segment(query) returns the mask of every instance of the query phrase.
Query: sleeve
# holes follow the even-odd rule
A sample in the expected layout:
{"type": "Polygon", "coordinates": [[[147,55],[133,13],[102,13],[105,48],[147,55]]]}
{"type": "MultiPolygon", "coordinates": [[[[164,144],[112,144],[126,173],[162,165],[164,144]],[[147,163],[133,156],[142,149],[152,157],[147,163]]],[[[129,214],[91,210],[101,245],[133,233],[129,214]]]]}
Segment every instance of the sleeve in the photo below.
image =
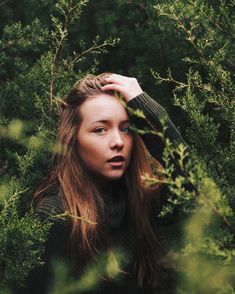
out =
{"type": "MultiPolygon", "coordinates": [[[[152,99],[149,95],[144,92],[131,100],[130,100],[127,105],[131,112],[130,119],[131,124],[133,124],[135,128],[142,130],[151,130],[159,132],[162,132],[164,127],[164,134],[165,138],[149,132],[144,133],[140,135],[147,149],[154,158],[164,167],[165,165],[163,159],[163,153],[165,146],[165,140],[167,137],[175,148],[181,143],[189,150],[189,148],[181,136],[179,132],[169,117],[167,113],[163,107],[156,101],[152,99]],[[140,110],[144,113],[144,118],[131,113],[133,111],[140,110]]],[[[178,208],[174,210],[172,214],[166,217],[162,218],[157,217],[161,210],[163,206],[167,204],[168,199],[171,193],[167,185],[163,185],[161,188],[159,197],[154,199],[151,207],[152,215],[154,224],[157,221],[158,226],[171,226],[176,223],[183,219],[178,208]]],[[[174,174],[180,173],[180,171],[174,162],[172,162],[175,167],[175,170],[174,174]]]]}
{"type": "MultiPolygon", "coordinates": [[[[147,94],[144,92],[133,99],[129,101],[127,105],[129,109],[134,110],[134,111],[138,109],[143,111],[145,118],[142,118],[135,115],[131,115],[131,122],[137,129],[144,130],[155,130],[159,132],[163,132],[163,125],[165,129],[165,135],[171,142],[175,146],[182,143],[186,146],[188,145],[186,144],[165,110],[158,102],[154,100],[147,94]]],[[[160,136],[149,133],[140,135],[143,141],[151,155],[156,159],[164,166],[164,161],[163,163],[162,157],[165,145],[164,140],[160,136]]]]}
{"type": "MultiPolygon", "coordinates": [[[[43,265],[39,267],[32,269],[27,278],[25,282],[25,286],[20,290],[16,293],[29,294],[30,293],[38,294],[42,294],[47,293],[51,283],[52,283],[53,272],[52,265],[53,260],[67,259],[67,257],[69,238],[69,225],[66,221],[59,219],[60,220],[49,218],[52,223],[48,233],[46,241],[44,244],[44,253],[42,257],[43,265]]],[[[50,211],[49,207],[52,207],[51,199],[44,201],[42,203],[37,209],[37,213],[39,218],[43,221],[50,217],[49,211],[50,211]]]]}

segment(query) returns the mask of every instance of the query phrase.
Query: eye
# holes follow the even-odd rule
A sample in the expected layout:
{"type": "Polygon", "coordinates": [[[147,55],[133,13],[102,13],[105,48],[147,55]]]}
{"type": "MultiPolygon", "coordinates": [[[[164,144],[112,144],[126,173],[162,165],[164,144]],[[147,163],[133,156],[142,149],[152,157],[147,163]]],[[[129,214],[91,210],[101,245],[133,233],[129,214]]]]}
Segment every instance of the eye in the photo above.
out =
{"type": "Polygon", "coordinates": [[[97,135],[101,135],[105,134],[106,130],[105,128],[101,127],[97,128],[94,130],[94,133],[99,134],[97,135]]]}
{"type": "Polygon", "coordinates": [[[124,126],[120,129],[125,133],[127,134],[131,133],[131,128],[128,126],[124,126]]]}

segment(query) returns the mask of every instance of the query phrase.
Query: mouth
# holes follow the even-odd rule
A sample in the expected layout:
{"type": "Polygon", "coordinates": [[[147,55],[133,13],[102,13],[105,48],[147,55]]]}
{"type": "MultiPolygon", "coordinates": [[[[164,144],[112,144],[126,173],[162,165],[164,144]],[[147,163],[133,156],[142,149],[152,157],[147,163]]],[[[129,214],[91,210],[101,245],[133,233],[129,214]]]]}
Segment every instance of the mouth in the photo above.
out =
{"type": "Polygon", "coordinates": [[[122,156],[116,156],[112,157],[112,158],[108,160],[108,162],[115,163],[123,163],[125,160],[126,159],[122,156]]]}
{"type": "Polygon", "coordinates": [[[112,168],[117,169],[123,168],[124,166],[125,158],[122,156],[115,156],[113,157],[107,161],[112,167],[112,168]]]}

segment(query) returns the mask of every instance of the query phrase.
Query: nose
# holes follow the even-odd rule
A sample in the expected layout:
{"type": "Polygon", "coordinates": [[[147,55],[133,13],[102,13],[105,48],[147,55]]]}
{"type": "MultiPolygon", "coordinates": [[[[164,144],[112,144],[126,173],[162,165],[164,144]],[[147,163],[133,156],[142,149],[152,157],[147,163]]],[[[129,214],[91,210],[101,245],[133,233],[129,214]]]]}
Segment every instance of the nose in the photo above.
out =
{"type": "Polygon", "coordinates": [[[110,147],[111,149],[115,149],[122,150],[122,149],[124,145],[123,139],[119,131],[114,131],[111,138],[110,143],[110,147]]]}

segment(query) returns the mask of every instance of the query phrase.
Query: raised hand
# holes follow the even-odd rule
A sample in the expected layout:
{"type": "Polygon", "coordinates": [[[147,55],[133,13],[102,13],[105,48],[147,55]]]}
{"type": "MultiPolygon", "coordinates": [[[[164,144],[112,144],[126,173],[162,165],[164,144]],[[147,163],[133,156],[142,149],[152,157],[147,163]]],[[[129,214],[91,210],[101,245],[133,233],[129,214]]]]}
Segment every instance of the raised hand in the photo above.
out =
{"type": "Polygon", "coordinates": [[[124,98],[126,102],[130,101],[132,99],[143,92],[136,78],[128,77],[117,74],[111,74],[109,77],[105,78],[106,80],[109,84],[102,87],[102,90],[107,91],[115,91],[120,93],[124,98]]]}

